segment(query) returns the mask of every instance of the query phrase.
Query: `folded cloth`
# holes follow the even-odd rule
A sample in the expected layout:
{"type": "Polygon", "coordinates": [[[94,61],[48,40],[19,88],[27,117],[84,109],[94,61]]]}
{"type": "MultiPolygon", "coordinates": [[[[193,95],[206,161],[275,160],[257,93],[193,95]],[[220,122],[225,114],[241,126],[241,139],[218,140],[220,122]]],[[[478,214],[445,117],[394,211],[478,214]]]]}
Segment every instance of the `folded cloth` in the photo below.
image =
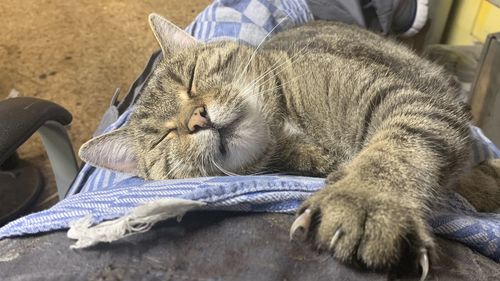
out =
{"type": "MultiPolygon", "coordinates": [[[[221,177],[158,181],[146,181],[138,178],[93,167],[85,164],[69,191],[67,198],[47,210],[29,215],[12,222],[0,229],[0,238],[65,229],[74,225],[68,236],[78,239],[77,246],[87,246],[100,241],[111,241],[129,234],[148,230],[151,224],[159,219],[171,217],[158,215],[158,210],[172,210],[172,203],[179,207],[170,214],[177,217],[186,211],[196,209],[217,209],[262,212],[276,212],[293,213],[303,200],[322,187],[325,179],[277,175],[221,177]],[[113,235],[103,235],[102,231],[88,226],[112,219],[119,219],[112,226],[114,231],[113,235]]],[[[259,0],[220,0],[213,3],[203,11],[186,30],[202,41],[227,39],[242,40],[255,45],[259,43],[271,32],[275,32],[313,20],[304,0],[269,1],[259,0]]],[[[443,200],[443,205],[435,206],[430,222],[434,232],[445,237],[459,241],[495,260],[500,262],[500,214],[481,214],[457,194],[449,194],[449,200],[443,200]]],[[[474,155],[471,159],[473,164],[491,158],[499,158],[500,152],[476,127],[470,127],[474,137],[474,155]]],[[[112,124],[105,131],[116,129],[125,123],[132,108],[129,108],[112,124]]],[[[139,93],[142,84],[138,83],[132,92],[139,93]]]]}
{"type": "MultiPolygon", "coordinates": [[[[151,205],[168,198],[188,200],[197,203],[184,210],[227,210],[253,212],[270,212],[293,213],[303,200],[322,187],[325,179],[293,176],[267,175],[265,176],[235,176],[156,181],[147,181],[137,178],[133,178],[118,182],[110,189],[76,194],[61,201],[50,209],[26,216],[15,221],[0,229],[0,239],[30,233],[37,233],[68,228],[73,223],[72,231],[82,233],[68,233],[69,237],[79,239],[75,247],[86,247],[102,241],[114,241],[85,236],[88,227],[106,220],[121,218],[143,206],[151,205]],[[79,225],[74,223],[84,218],[79,225]]],[[[432,207],[433,212],[429,222],[435,233],[447,238],[461,242],[500,263],[500,214],[491,214],[479,213],[464,199],[456,193],[450,193],[440,204],[432,207]]],[[[134,233],[142,232],[149,229],[151,225],[144,226],[149,220],[142,220],[132,228],[144,227],[138,230],[123,229],[118,238],[134,233]]],[[[175,210],[173,214],[166,213],[165,217],[183,215],[175,210]]],[[[147,213],[144,217],[150,217],[157,213],[147,213]]]]}

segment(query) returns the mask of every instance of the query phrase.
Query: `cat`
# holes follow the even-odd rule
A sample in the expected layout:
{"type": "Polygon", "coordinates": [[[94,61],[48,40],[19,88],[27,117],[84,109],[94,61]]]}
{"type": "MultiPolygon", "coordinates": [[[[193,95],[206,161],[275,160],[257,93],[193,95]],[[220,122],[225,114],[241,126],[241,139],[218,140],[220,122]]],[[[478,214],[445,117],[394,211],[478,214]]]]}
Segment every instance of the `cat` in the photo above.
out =
{"type": "Polygon", "coordinates": [[[327,177],[325,186],[302,204],[291,230],[293,238],[301,231],[317,249],[331,252],[338,260],[349,263],[361,263],[370,269],[388,269],[394,267],[409,253],[418,255],[425,275],[434,253],[435,244],[426,221],[428,205],[439,199],[439,194],[453,187],[466,166],[470,150],[469,113],[458,97],[459,90],[456,81],[440,67],[423,59],[401,44],[360,28],[340,23],[317,21],[279,33],[256,47],[233,41],[202,43],[160,16],[151,14],[150,25],[162,49],[163,57],[146,83],[127,124],[121,128],[88,141],[80,149],[80,157],[89,164],[154,180],[232,174],[250,174],[266,171],[284,171],[302,175],[327,177]]]}

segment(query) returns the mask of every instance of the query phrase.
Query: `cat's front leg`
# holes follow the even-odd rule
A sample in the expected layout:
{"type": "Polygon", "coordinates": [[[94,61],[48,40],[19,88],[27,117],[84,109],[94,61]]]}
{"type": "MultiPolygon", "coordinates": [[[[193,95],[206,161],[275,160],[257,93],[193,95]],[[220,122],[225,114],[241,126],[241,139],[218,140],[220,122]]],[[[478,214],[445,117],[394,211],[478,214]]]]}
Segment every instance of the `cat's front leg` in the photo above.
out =
{"type": "Polygon", "coordinates": [[[426,151],[426,144],[409,139],[412,143],[377,140],[363,150],[339,172],[332,173],[328,179],[325,187],[305,201],[298,212],[299,216],[291,230],[292,237],[303,229],[309,239],[317,249],[329,251],[338,259],[348,263],[357,261],[372,269],[387,269],[396,265],[405,257],[414,256],[421,263],[423,277],[427,275],[429,264],[428,257],[433,255],[434,243],[426,221],[426,207],[428,202],[434,200],[445,177],[449,177],[452,172],[441,156],[431,149],[426,151]]]}
{"type": "Polygon", "coordinates": [[[306,235],[316,249],[322,251],[329,251],[338,259],[344,262],[351,263],[358,261],[369,268],[376,269],[385,269],[397,264],[404,255],[409,254],[416,256],[422,267],[423,275],[427,275],[429,265],[428,256],[434,249],[434,243],[425,219],[424,204],[397,194],[382,191],[374,185],[348,176],[334,183],[328,183],[323,189],[312,196],[302,205],[297,219],[291,229],[291,238],[299,233],[301,228],[307,231],[306,235]],[[378,192],[367,191],[363,188],[378,190],[378,192]]]}
{"type": "Polygon", "coordinates": [[[340,157],[332,157],[322,148],[318,145],[306,140],[305,137],[299,135],[297,136],[290,136],[279,141],[280,147],[277,153],[280,157],[276,160],[276,169],[280,171],[285,171],[288,173],[296,173],[305,176],[316,176],[323,177],[327,175],[332,171],[337,169],[340,157]]]}

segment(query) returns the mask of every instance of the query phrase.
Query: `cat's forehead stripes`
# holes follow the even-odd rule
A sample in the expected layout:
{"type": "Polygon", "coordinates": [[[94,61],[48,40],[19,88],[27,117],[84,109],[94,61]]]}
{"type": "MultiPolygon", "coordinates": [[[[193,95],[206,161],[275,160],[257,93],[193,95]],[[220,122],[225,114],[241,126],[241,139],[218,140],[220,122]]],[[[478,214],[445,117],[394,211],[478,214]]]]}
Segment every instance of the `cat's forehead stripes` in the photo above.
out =
{"type": "MultiPolygon", "coordinates": [[[[208,45],[205,49],[200,49],[198,57],[197,64],[202,71],[196,71],[196,74],[201,76],[208,77],[219,74],[221,72],[229,70],[233,71],[236,69],[230,66],[237,66],[234,64],[241,63],[237,59],[238,55],[240,52],[240,45],[227,43],[221,46],[220,43],[215,43],[212,45],[208,45]]],[[[232,75],[235,73],[226,73],[232,75]]]]}

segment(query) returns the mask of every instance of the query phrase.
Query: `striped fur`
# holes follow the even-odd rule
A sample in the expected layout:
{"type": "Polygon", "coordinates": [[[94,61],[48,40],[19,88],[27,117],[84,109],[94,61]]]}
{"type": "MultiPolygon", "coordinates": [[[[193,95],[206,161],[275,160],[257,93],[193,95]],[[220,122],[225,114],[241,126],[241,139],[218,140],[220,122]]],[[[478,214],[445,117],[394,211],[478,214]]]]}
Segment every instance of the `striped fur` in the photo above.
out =
{"type": "MultiPolygon", "coordinates": [[[[132,146],[137,160],[135,173],[146,179],[163,179],[228,174],[248,174],[266,171],[284,171],[305,175],[328,176],[327,185],[303,204],[302,210],[308,208],[313,211],[315,220],[308,236],[317,248],[331,251],[336,258],[348,262],[360,262],[371,268],[389,268],[403,259],[403,253],[425,247],[432,252],[434,245],[426,223],[426,205],[439,198],[439,193],[451,186],[462,171],[469,156],[469,115],[457,99],[457,87],[453,79],[439,67],[422,59],[405,47],[365,30],[337,23],[316,22],[278,34],[263,44],[258,49],[234,42],[222,42],[196,45],[167,54],[149,79],[128,124],[118,133],[131,140],[124,145],[132,146]],[[196,106],[204,106],[213,124],[211,128],[191,134],[185,127],[190,114],[196,106]],[[343,235],[333,248],[329,243],[337,229],[342,229],[343,235]]],[[[83,151],[91,150],[89,144],[83,151]]],[[[100,161],[90,161],[98,166],[100,161]]]]}

